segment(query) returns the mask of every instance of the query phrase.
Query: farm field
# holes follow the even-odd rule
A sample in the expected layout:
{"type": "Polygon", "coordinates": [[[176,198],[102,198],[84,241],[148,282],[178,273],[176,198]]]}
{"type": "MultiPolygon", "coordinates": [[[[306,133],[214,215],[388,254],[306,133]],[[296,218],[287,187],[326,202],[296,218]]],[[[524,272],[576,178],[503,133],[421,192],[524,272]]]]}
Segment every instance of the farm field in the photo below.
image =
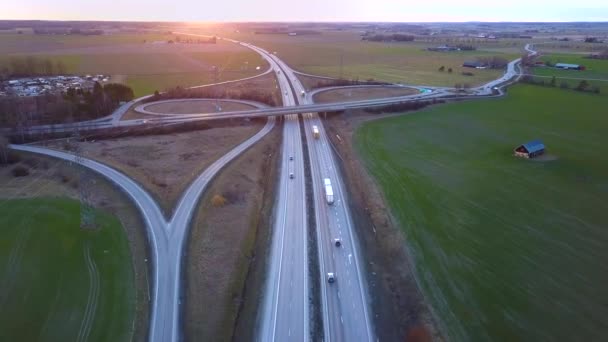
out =
{"type": "MultiPolygon", "coordinates": [[[[398,83],[440,86],[452,86],[456,83],[468,83],[472,85],[478,85],[496,78],[501,74],[502,70],[473,70],[460,67],[464,61],[487,56],[501,56],[509,60],[519,57],[520,53],[514,51],[515,47],[510,45],[489,46],[489,50],[450,52],[437,52],[425,51],[427,47],[440,45],[444,42],[381,43],[361,41],[361,37],[356,32],[324,32],[319,35],[307,35],[292,37],[284,35],[258,35],[250,33],[226,33],[234,38],[253,43],[277,54],[292,67],[302,72],[325,76],[364,80],[371,78],[378,80],[398,83]],[[437,71],[442,66],[453,69],[453,73],[437,71]],[[463,76],[461,71],[472,71],[475,76],[463,76]]],[[[523,41],[518,50],[523,50],[523,41]]]]}
{"type": "Polygon", "coordinates": [[[0,206],[0,264],[1,286],[0,341],[32,341],[36,340],[71,341],[130,341],[133,336],[135,297],[133,273],[128,243],[118,218],[97,210],[94,215],[99,226],[96,230],[80,229],[79,201],[64,198],[4,199],[0,206]]]}
{"type": "Polygon", "coordinates": [[[608,141],[605,133],[608,127],[604,112],[597,108],[608,108],[607,97],[529,85],[518,85],[511,88],[506,98],[435,106],[412,114],[365,123],[356,133],[355,147],[379,185],[406,238],[423,292],[442,321],[451,340],[480,341],[601,340],[608,328],[606,305],[608,274],[606,245],[608,241],[608,189],[606,185],[608,141]],[[512,157],[512,151],[517,145],[536,138],[542,139],[547,147],[547,157],[533,161],[512,157]]]}
{"type": "MultiPolygon", "coordinates": [[[[537,67],[533,68],[533,74],[537,76],[556,77],[556,82],[558,86],[562,83],[567,83],[571,89],[576,87],[581,80],[586,80],[590,83],[590,88],[596,87],[600,87],[600,94],[608,95],[608,60],[603,60],[584,58],[584,55],[568,54],[548,54],[539,59],[544,62],[577,64],[586,66],[586,70],[564,70],[548,67],[537,67]]],[[[551,78],[543,78],[547,83],[551,78]]]]}
{"type": "Polygon", "coordinates": [[[406,87],[397,87],[394,86],[390,87],[362,87],[343,89],[337,89],[325,91],[315,94],[314,99],[316,103],[327,103],[345,101],[352,101],[379,98],[404,96],[416,94],[420,93],[419,89],[406,87]]]}
{"type": "MultiPolygon", "coordinates": [[[[220,41],[216,44],[161,44],[149,43],[155,39],[169,39],[173,36],[127,35],[113,35],[88,37],[68,36],[50,36],[24,35],[25,41],[12,47],[11,52],[0,53],[0,68],[10,66],[11,58],[25,58],[32,56],[41,59],[49,59],[55,64],[61,61],[67,73],[83,75],[88,74],[108,74],[114,76],[114,80],[123,81],[134,89],[135,96],[141,96],[152,93],[156,90],[162,91],[175,86],[190,86],[237,79],[256,75],[268,69],[267,63],[257,54],[247,49],[231,43],[220,41]],[[32,41],[46,48],[30,49],[32,41]],[[66,41],[57,41],[58,37],[72,37],[66,41]]],[[[4,42],[11,44],[11,35],[0,35],[0,45],[4,42]]]]}

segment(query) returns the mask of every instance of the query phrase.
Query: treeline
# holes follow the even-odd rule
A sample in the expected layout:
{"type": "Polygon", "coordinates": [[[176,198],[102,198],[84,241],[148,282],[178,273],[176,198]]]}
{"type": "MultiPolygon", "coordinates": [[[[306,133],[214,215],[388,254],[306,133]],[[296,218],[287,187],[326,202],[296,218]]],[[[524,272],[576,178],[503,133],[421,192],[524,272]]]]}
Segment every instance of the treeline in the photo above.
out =
{"type": "Polygon", "coordinates": [[[456,44],[458,45],[454,45],[462,51],[473,51],[477,50],[477,47],[472,45],[462,44],[456,44]]]}
{"type": "Polygon", "coordinates": [[[91,29],[69,28],[52,28],[45,27],[41,28],[36,28],[32,31],[36,34],[42,34],[40,35],[49,34],[59,34],[80,35],[100,35],[104,34],[104,31],[99,29],[91,29]]]}
{"type": "Polygon", "coordinates": [[[111,114],[123,102],[131,101],[134,97],[133,91],[130,87],[120,84],[107,84],[103,86],[96,82],[92,90],[86,90],[70,88],[63,94],[49,94],[33,97],[0,97],[0,125],[4,127],[28,127],[33,125],[71,122],[89,120],[99,118],[111,114]]]}
{"type": "Polygon", "coordinates": [[[563,81],[558,84],[555,75],[547,82],[543,79],[538,79],[529,75],[525,75],[520,81],[524,83],[531,84],[548,87],[555,87],[559,86],[559,88],[564,89],[571,89],[576,91],[593,93],[598,94],[600,93],[600,88],[597,86],[593,86],[586,80],[581,80],[576,86],[572,87],[570,83],[566,81],[563,81]]]}
{"type": "Polygon", "coordinates": [[[492,69],[500,69],[504,68],[508,65],[509,61],[506,59],[502,57],[496,56],[492,56],[488,57],[477,57],[476,59],[477,61],[482,63],[488,67],[492,69]]]}
{"type": "Polygon", "coordinates": [[[418,110],[430,105],[435,104],[444,103],[444,101],[442,100],[433,99],[428,101],[415,101],[403,102],[381,106],[368,108],[365,109],[366,112],[375,114],[401,112],[405,111],[418,110]]]}
{"type": "Polygon", "coordinates": [[[327,79],[325,80],[321,80],[317,82],[317,84],[312,88],[315,89],[326,87],[342,86],[365,85],[391,85],[392,83],[385,82],[379,81],[375,81],[374,79],[370,79],[363,81],[356,79],[349,80],[345,79],[327,79]]]}
{"type": "Polygon", "coordinates": [[[191,44],[216,44],[217,42],[217,37],[213,36],[214,37],[204,38],[195,38],[197,39],[188,36],[184,37],[176,36],[173,40],[169,40],[169,43],[174,43],[191,44]]]}
{"type": "Polygon", "coordinates": [[[197,98],[231,99],[255,101],[263,103],[272,106],[277,106],[275,99],[271,93],[254,89],[239,89],[213,88],[202,88],[188,89],[178,86],[168,90],[162,94],[157,91],[156,90],[153,96],[143,100],[143,102],[151,102],[172,99],[197,98]]]}
{"type": "Polygon", "coordinates": [[[46,76],[57,75],[62,75],[66,73],[66,67],[62,61],[53,62],[53,61],[47,58],[40,58],[32,56],[25,57],[10,57],[7,62],[0,66],[0,79],[4,79],[16,77],[46,76]]]}
{"type": "Polygon", "coordinates": [[[370,35],[362,37],[362,40],[377,42],[391,41],[404,42],[414,41],[415,37],[416,36],[404,34],[393,34],[389,35],[377,34],[373,34],[375,35],[370,35]]]}
{"type": "Polygon", "coordinates": [[[586,58],[595,59],[599,59],[604,60],[608,59],[608,49],[605,50],[598,53],[588,55],[586,58]]]}

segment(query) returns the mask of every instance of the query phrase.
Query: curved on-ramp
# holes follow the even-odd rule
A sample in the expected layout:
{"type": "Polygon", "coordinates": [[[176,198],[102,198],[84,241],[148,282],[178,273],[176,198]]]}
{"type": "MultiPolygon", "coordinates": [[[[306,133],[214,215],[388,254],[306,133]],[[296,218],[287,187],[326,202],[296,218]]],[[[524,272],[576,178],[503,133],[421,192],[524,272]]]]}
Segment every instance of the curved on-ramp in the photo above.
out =
{"type": "Polygon", "coordinates": [[[269,118],[265,126],[257,133],[234,148],[212,164],[199,175],[183,194],[171,219],[167,222],[159,207],[150,194],[145,191],[139,184],[122,173],[102,163],[86,158],[78,158],[74,155],[66,152],[28,145],[9,145],[10,149],[40,154],[73,162],[96,172],[108,179],[124,191],[133,201],[143,216],[152,252],[152,261],[154,278],[150,325],[149,330],[149,340],[155,342],[163,342],[167,341],[176,342],[180,340],[179,322],[180,318],[181,263],[182,250],[188,231],[188,226],[196,209],[198,201],[201,195],[218,172],[230,162],[268,134],[275,125],[275,118],[269,118]]]}

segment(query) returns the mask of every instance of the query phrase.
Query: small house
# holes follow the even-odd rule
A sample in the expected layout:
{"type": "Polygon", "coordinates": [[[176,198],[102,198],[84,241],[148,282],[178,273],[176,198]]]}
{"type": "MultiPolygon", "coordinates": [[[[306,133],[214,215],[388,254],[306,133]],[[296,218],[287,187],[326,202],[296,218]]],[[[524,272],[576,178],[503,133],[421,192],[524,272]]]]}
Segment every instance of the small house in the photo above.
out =
{"type": "Polygon", "coordinates": [[[519,157],[528,158],[534,158],[544,154],[545,150],[545,146],[541,140],[534,140],[527,143],[521,145],[514,149],[514,155],[519,157]]]}

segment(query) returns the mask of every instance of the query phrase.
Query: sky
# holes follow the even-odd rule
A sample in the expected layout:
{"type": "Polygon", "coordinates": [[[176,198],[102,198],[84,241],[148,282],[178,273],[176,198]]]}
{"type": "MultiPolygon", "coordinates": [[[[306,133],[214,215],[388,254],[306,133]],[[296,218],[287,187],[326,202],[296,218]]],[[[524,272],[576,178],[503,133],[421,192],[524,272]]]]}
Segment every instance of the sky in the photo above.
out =
{"type": "Polygon", "coordinates": [[[206,21],[385,21],[394,22],[489,21],[608,21],[608,0],[586,0],[576,1],[554,0],[503,0],[499,1],[477,0],[318,0],[176,0],[124,0],[118,1],[96,0],[9,0],[4,2],[0,15],[0,19],[90,20],[185,21],[193,22],[206,21]]]}

